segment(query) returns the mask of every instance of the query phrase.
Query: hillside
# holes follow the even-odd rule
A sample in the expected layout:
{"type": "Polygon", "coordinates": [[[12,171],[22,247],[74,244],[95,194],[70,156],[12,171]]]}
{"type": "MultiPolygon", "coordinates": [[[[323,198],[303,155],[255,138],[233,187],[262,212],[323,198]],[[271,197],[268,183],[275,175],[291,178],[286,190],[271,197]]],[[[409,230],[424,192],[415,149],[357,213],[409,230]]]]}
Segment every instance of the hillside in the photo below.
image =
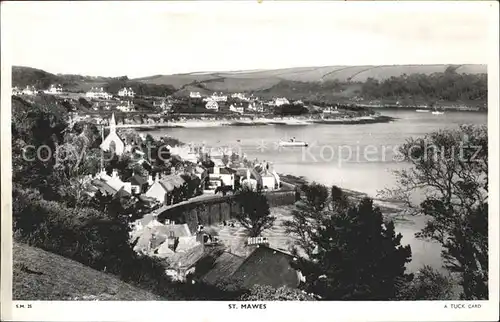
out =
{"type": "Polygon", "coordinates": [[[133,300],[149,301],[162,299],[157,296],[125,283],[111,275],[97,271],[77,262],[49,252],[22,244],[14,243],[13,248],[13,299],[18,300],[133,300]]]}
{"type": "Polygon", "coordinates": [[[60,84],[69,90],[74,91],[86,91],[93,87],[101,87],[114,78],[107,77],[92,77],[92,76],[53,74],[39,69],[21,66],[12,66],[12,86],[24,87],[28,85],[33,85],[39,89],[45,89],[54,84],[60,84]]]}
{"type": "MultiPolygon", "coordinates": [[[[373,78],[377,80],[382,81],[391,77],[396,77],[406,74],[413,74],[417,73],[427,75],[444,72],[450,65],[396,65],[392,66],[336,66],[291,68],[270,70],[220,72],[193,73],[172,75],[158,75],[135,79],[141,82],[154,84],[171,85],[178,89],[187,84],[191,84],[194,82],[199,82],[205,85],[207,89],[217,91],[254,91],[272,87],[282,81],[314,82],[329,81],[336,80],[340,82],[364,82],[369,78],[373,78]]],[[[486,65],[457,65],[456,73],[479,74],[486,73],[487,69],[486,65]]]]}
{"type": "Polygon", "coordinates": [[[393,105],[397,102],[408,105],[432,104],[471,105],[486,109],[487,93],[487,65],[394,65],[392,66],[332,66],[291,68],[271,70],[238,71],[226,72],[200,72],[171,75],[157,75],[129,80],[126,76],[113,78],[70,75],[54,75],[41,70],[27,67],[13,67],[13,86],[22,86],[34,84],[41,88],[47,87],[53,83],[60,83],[69,91],[83,92],[94,86],[102,87],[110,93],[116,93],[121,87],[132,87],[137,94],[143,96],[187,96],[192,91],[197,91],[204,95],[208,95],[213,92],[241,92],[252,93],[266,100],[276,97],[286,97],[290,99],[324,103],[346,103],[363,102],[371,104],[383,103],[393,105]]]}

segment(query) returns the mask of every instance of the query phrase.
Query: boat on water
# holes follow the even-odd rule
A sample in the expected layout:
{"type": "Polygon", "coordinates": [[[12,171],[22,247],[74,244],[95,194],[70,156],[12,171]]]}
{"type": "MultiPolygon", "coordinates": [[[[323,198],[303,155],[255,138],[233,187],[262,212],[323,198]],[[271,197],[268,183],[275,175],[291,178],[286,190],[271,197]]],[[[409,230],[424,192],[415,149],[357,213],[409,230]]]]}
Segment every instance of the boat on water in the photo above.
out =
{"type": "Polygon", "coordinates": [[[430,110],[426,109],[417,109],[416,112],[422,113],[426,112],[430,112],[430,110]]]}
{"type": "Polygon", "coordinates": [[[433,111],[432,114],[435,115],[441,115],[445,113],[441,111],[440,111],[433,111]]]}
{"type": "Polygon", "coordinates": [[[303,141],[298,141],[294,139],[296,138],[293,138],[288,141],[280,140],[279,142],[279,146],[284,147],[307,147],[308,145],[308,143],[303,141]]]}

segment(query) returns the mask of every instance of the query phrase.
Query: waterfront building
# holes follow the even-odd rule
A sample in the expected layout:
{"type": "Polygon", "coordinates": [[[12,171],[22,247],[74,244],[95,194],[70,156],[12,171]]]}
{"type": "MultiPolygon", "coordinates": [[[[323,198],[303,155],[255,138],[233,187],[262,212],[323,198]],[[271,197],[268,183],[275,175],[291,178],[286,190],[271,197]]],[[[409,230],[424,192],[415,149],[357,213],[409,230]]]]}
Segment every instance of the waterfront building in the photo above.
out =
{"type": "Polygon", "coordinates": [[[211,100],[207,102],[205,106],[206,109],[218,111],[219,110],[219,106],[218,102],[214,100],[211,100]]]}
{"type": "Polygon", "coordinates": [[[283,97],[284,98],[275,98],[273,102],[275,106],[278,106],[290,104],[288,100],[287,99],[283,97]]]}
{"type": "Polygon", "coordinates": [[[109,123],[109,131],[110,131],[106,138],[101,142],[100,148],[104,151],[111,151],[115,153],[117,155],[122,155],[125,149],[125,145],[116,132],[116,123],[114,114],[113,112],[111,119],[109,123]]]}
{"type": "Polygon", "coordinates": [[[190,98],[201,98],[201,96],[200,92],[190,92],[190,98]]]}
{"type": "Polygon", "coordinates": [[[242,114],[244,113],[244,109],[243,105],[240,104],[236,106],[233,104],[231,104],[229,108],[230,111],[242,114]]]}

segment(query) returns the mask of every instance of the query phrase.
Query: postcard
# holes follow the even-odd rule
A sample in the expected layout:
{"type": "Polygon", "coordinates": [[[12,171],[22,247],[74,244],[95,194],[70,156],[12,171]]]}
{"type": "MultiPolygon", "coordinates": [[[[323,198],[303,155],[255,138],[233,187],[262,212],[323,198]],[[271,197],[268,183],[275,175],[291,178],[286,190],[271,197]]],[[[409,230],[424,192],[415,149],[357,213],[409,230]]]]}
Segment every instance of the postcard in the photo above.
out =
{"type": "Polygon", "coordinates": [[[2,321],[244,321],[267,320],[308,321],[320,318],[335,321],[496,321],[499,315],[498,197],[499,189],[499,46],[498,2],[492,1],[226,1],[2,2],[1,97],[2,321]]]}

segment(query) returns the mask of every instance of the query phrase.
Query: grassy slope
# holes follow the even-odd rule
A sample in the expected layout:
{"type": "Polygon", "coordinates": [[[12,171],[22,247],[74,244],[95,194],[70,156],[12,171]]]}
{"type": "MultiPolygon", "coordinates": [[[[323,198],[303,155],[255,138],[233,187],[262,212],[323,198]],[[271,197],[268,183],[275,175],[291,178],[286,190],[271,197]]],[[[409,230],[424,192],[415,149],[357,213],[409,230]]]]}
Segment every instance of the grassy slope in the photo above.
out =
{"type": "Polygon", "coordinates": [[[97,271],[77,262],[49,252],[22,244],[14,243],[13,248],[13,300],[89,300],[93,299],[106,300],[161,300],[158,296],[125,283],[111,275],[97,271]]]}
{"type": "MultiPolygon", "coordinates": [[[[393,66],[336,66],[292,68],[271,70],[245,71],[202,73],[196,73],[172,75],[159,75],[138,79],[136,81],[159,84],[168,84],[178,88],[194,81],[202,82],[208,89],[233,91],[238,89],[247,91],[254,90],[260,90],[271,87],[282,80],[287,80],[307,82],[315,82],[323,80],[331,80],[364,82],[368,77],[375,78],[381,80],[394,76],[399,76],[403,74],[421,73],[425,74],[429,74],[437,72],[444,72],[448,65],[397,65],[393,66]]],[[[487,73],[486,65],[461,65],[456,71],[460,73],[487,73]]]]}

